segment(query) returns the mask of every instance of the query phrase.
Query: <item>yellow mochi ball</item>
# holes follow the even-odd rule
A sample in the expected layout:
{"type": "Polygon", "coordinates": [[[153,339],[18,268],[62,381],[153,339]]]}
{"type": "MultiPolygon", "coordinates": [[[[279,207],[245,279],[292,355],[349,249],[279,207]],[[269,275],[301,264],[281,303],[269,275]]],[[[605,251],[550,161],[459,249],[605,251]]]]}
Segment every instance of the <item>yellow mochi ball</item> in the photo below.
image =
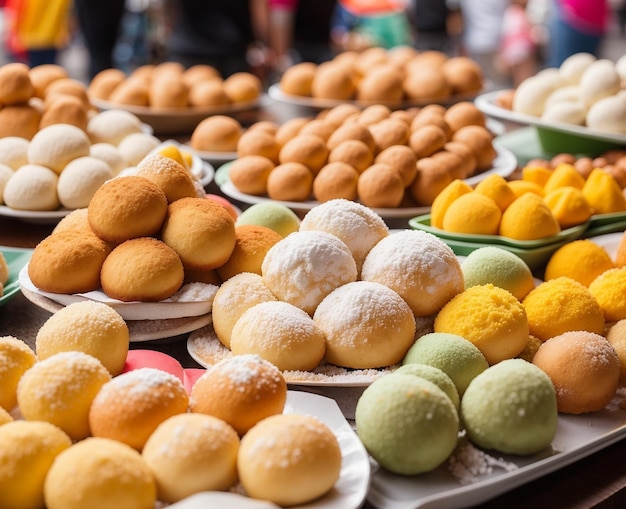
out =
{"type": "Polygon", "coordinates": [[[443,229],[450,232],[476,234],[493,235],[497,234],[502,215],[501,209],[493,198],[477,192],[472,192],[461,195],[448,206],[443,218],[443,229]]]}
{"type": "Polygon", "coordinates": [[[518,240],[534,240],[549,237],[558,234],[561,229],[556,219],[547,205],[543,198],[533,193],[525,193],[514,201],[509,206],[502,215],[500,226],[500,235],[518,240]]]}
{"type": "Polygon", "coordinates": [[[30,347],[24,342],[12,336],[0,337],[0,379],[2,382],[0,385],[0,407],[10,412],[17,405],[17,389],[18,383],[23,374],[37,362],[37,357],[30,347]]]}

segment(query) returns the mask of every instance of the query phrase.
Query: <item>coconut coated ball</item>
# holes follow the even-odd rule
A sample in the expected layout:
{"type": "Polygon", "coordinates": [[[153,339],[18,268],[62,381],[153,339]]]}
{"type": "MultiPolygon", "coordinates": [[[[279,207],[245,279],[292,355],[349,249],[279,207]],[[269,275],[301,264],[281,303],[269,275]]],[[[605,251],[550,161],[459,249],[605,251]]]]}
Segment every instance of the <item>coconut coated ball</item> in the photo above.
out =
{"type": "Polygon", "coordinates": [[[0,393],[0,407],[7,411],[11,411],[17,405],[17,389],[18,383],[23,374],[37,362],[37,358],[33,350],[23,341],[11,336],[0,337],[0,377],[3,389],[0,393]]]}

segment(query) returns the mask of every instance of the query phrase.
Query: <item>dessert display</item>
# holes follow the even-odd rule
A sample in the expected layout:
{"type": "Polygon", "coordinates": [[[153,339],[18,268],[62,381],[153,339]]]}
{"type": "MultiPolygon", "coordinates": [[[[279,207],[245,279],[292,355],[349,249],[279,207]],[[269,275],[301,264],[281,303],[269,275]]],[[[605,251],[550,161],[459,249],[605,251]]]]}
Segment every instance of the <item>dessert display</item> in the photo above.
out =
{"type": "Polygon", "coordinates": [[[450,399],[458,412],[460,408],[460,397],[456,387],[453,381],[445,372],[438,368],[431,365],[419,363],[408,363],[397,368],[393,374],[409,374],[423,378],[437,385],[450,399]]]}
{"type": "Polygon", "coordinates": [[[624,298],[626,287],[626,268],[622,267],[616,267],[605,271],[594,279],[589,285],[589,290],[591,294],[597,301],[604,314],[605,319],[607,323],[616,322],[626,318],[626,299],[624,298]]]}
{"type": "Polygon", "coordinates": [[[37,357],[31,348],[24,342],[12,336],[0,337],[0,360],[0,376],[3,382],[3,390],[1,394],[0,407],[9,412],[17,405],[17,386],[23,374],[37,362],[37,357]]]}
{"type": "Polygon", "coordinates": [[[271,202],[266,202],[252,205],[244,210],[236,219],[236,226],[253,224],[267,227],[279,233],[283,238],[289,234],[299,230],[301,222],[300,218],[290,209],[282,204],[271,202]]]}
{"type": "Polygon", "coordinates": [[[547,281],[555,279],[559,277],[568,277],[577,281],[588,287],[595,278],[604,272],[615,267],[615,264],[606,250],[591,240],[587,239],[579,239],[568,243],[561,247],[552,254],[546,265],[544,275],[544,280],[547,281]]]}

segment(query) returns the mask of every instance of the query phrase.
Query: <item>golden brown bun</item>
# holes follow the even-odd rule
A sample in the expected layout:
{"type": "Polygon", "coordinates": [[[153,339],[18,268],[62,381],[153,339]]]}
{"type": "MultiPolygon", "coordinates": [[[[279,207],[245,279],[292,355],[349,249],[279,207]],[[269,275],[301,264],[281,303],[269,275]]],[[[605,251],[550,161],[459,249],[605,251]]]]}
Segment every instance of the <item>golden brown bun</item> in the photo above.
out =
{"type": "Polygon", "coordinates": [[[311,134],[320,136],[324,141],[328,140],[335,130],[335,126],[321,118],[317,118],[311,120],[302,126],[298,134],[311,134]]]}
{"type": "Polygon", "coordinates": [[[435,125],[425,125],[413,131],[409,137],[408,144],[414,151],[417,159],[427,157],[441,149],[448,140],[445,132],[439,127],[435,125]]]}
{"type": "Polygon", "coordinates": [[[237,145],[237,154],[239,158],[248,155],[257,155],[266,157],[276,163],[278,162],[278,158],[280,147],[276,141],[274,135],[267,132],[261,129],[253,129],[243,133],[239,139],[237,145]]]}
{"type": "Polygon", "coordinates": [[[311,62],[301,62],[290,67],[284,72],[280,80],[280,89],[286,94],[301,96],[310,96],[313,81],[317,65],[311,62]]]}
{"type": "Polygon", "coordinates": [[[29,72],[29,68],[26,64],[14,62],[0,66],[0,105],[12,105],[25,103],[35,94],[35,90],[30,78],[29,72]]]}
{"type": "Polygon", "coordinates": [[[198,124],[192,133],[191,142],[191,146],[195,149],[200,151],[217,152],[233,152],[237,150],[237,144],[242,134],[242,128],[239,122],[233,118],[221,115],[215,115],[205,119],[198,124]]]}
{"type": "Polygon", "coordinates": [[[62,123],[73,125],[85,131],[87,130],[88,120],[88,114],[83,102],[77,97],[70,95],[59,95],[54,98],[46,108],[40,120],[40,130],[50,125],[62,123]]]}
{"type": "Polygon", "coordinates": [[[483,86],[483,75],[482,70],[478,63],[467,57],[460,56],[448,59],[442,66],[443,72],[448,83],[449,83],[452,94],[461,94],[480,91],[483,86]]]}
{"type": "Polygon", "coordinates": [[[380,104],[375,104],[367,107],[358,115],[357,122],[362,125],[366,126],[370,126],[378,123],[384,120],[389,118],[391,114],[391,110],[388,106],[380,104]]]}
{"type": "Polygon", "coordinates": [[[196,188],[188,170],[175,160],[171,158],[158,154],[154,154],[144,158],[137,164],[136,175],[146,178],[159,186],[166,196],[168,203],[172,203],[178,199],[186,197],[197,197],[196,188]]]}
{"type": "Polygon", "coordinates": [[[618,245],[617,252],[615,256],[615,263],[617,267],[621,267],[626,266],[626,231],[622,236],[618,245]]]}
{"type": "Polygon", "coordinates": [[[400,120],[390,118],[370,126],[369,129],[373,137],[375,144],[375,153],[379,153],[388,148],[395,145],[405,145],[408,140],[410,132],[409,127],[405,123],[400,120]]]}
{"type": "Polygon", "coordinates": [[[463,179],[467,177],[466,172],[466,163],[458,153],[452,152],[445,150],[440,150],[431,155],[429,159],[439,162],[444,166],[446,171],[450,176],[452,180],[459,179],[463,179]]]}
{"type": "Polygon", "coordinates": [[[418,160],[417,165],[417,173],[415,178],[409,189],[411,195],[420,206],[430,206],[438,194],[452,181],[452,177],[448,172],[446,167],[442,162],[430,157],[426,157],[418,160]]]}
{"type": "Polygon", "coordinates": [[[404,184],[403,179],[398,171],[393,167],[384,163],[375,163],[360,174],[357,185],[357,193],[360,202],[369,207],[376,208],[393,208],[399,206],[404,196],[404,184]]]}
{"type": "Polygon", "coordinates": [[[189,87],[188,101],[191,106],[203,107],[222,106],[230,103],[230,100],[224,89],[222,80],[219,78],[211,78],[206,80],[196,82],[189,87]]]}
{"type": "Polygon", "coordinates": [[[407,97],[414,101],[423,102],[444,99],[450,95],[450,87],[443,72],[440,68],[433,66],[425,66],[418,72],[409,72],[403,82],[404,92],[407,97]]]}
{"type": "Polygon", "coordinates": [[[445,113],[445,109],[439,110],[438,105],[428,105],[417,112],[411,122],[410,127],[411,133],[417,130],[421,127],[433,125],[442,129],[446,135],[448,140],[452,134],[452,131],[449,125],[444,118],[445,113]]]}
{"type": "Polygon", "coordinates": [[[317,201],[324,202],[338,198],[343,198],[349,200],[355,200],[357,197],[357,184],[359,177],[359,173],[354,167],[344,162],[336,161],[329,163],[323,167],[315,178],[313,185],[313,193],[317,201]]]}
{"type": "Polygon", "coordinates": [[[359,117],[362,112],[361,111],[358,106],[350,103],[343,103],[328,110],[322,112],[318,115],[328,122],[338,127],[351,117],[359,117]]]}
{"type": "Polygon", "coordinates": [[[49,84],[58,79],[68,78],[69,76],[67,70],[60,65],[54,64],[43,64],[30,68],[29,73],[31,82],[34,88],[34,96],[44,99],[45,95],[45,91],[49,84]]]}
{"type": "Polygon", "coordinates": [[[265,157],[256,155],[250,155],[236,159],[232,164],[229,170],[229,177],[233,185],[240,191],[247,194],[258,195],[263,195],[267,193],[267,183],[270,172],[274,169],[275,165],[271,160],[265,157]]]}
{"type": "Polygon", "coordinates": [[[247,72],[239,72],[231,75],[223,81],[224,90],[231,102],[241,102],[252,101],[258,98],[262,89],[262,84],[259,78],[252,74],[247,72]]]}
{"type": "Polygon", "coordinates": [[[371,165],[374,159],[372,152],[364,142],[359,140],[347,140],[338,144],[335,148],[330,151],[328,159],[328,163],[337,162],[343,162],[350,165],[360,173],[361,172],[371,165]]]}
{"type": "Polygon", "coordinates": [[[248,130],[260,130],[265,132],[274,136],[278,130],[279,124],[273,121],[269,120],[262,120],[256,122],[249,127],[248,130]]]}
{"type": "Polygon", "coordinates": [[[450,141],[444,145],[443,149],[449,152],[457,154],[462,159],[462,179],[472,176],[475,172],[477,163],[475,154],[468,145],[459,141],[450,141]]]}
{"type": "Polygon", "coordinates": [[[359,140],[365,143],[373,154],[376,150],[376,146],[374,138],[368,128],[355,122],[346,122],[336,129],[329,139],[327,143],[329,150],[333,150],[339,144],[347,140],[359,140]]]}
{"type": "Polygon", "coordinates": [[[399,101],[403,98],[404,94],[401,72],[400,74],[397,68],[391,65],[381,65],[369,71],[359,83],[356,95],[356,98],[361,101],[372,102],[376,101],[393,103],[399,101]]]}
{"type": "Polygon", "coordinates": [[[134,176],[115,177],[101,186],[92,197],[88,207],[88,220],[93,231],[100,237],[110,242],[120,243],[131,238],[151,236],[157,233],[161,227],[167,213],[167,199],[161,188],[151,181],[144,177],[134,176]]]}
{"type": "Polygon", "coordinates": [[[28,266],[28,274],[33,284],[41,290],[55,293],[68,294],[86,292],[98,289],[100,285],[100,272],[102,265],[111,250],[111,246],[95,235],[85,230],[69,230],[51,234],[40,242],[34,250],[28,266]]]}
{"type": "Polygon", "coordinates": [[[184,274],[182,262],[176,252],[163,242],[151,237],[142,237],[128,240],[116,246],[106,258],[102,266],[100,277],[103,290],[110,297],[127,302],[137,301],[144,302],[154,302],[166,299],[178,291],[183,282],[184,274]]]}
{"type": "Polygon", "coordinates": [[[288,141],[297,135],[304,125],[305,125],[309,122],[309,118],[299,117],[295,117],[284,122],[278,129],[275,134],[276,141],[281,147],[285,145],[287,141],[288,141]]]}
{"type": "Polygon", "coordinates": [[[90,105],[86,86],[81,82],[77,80],[69,78],[61,78],[50,83],[46,89],[44,99],[46,105],[50,104],[51,101],[60,95],[70,95],[76,97],[88,108],[90,105]]]}
{"type": "Polygon", "coordinates": [[[157,80],[164,76],[173,76],[181,78],[185,70],[184,66],[180,63],[175,61],[164,61],[155,65],[152,70],[149,77],[153,80],[157,80]]]}
{"type": "Polygon", "coordinates": [[[444,118],[450,127],[450,128],[453,133],[457,131],[462,127],[469,125],[478,125],[484,127],[486,126],[486,120],[485,115],[471,102],[465,101],[453,104],[449,107],[444,114],[444,118]]]}
{"type": "Polygon", "coordinates": [[[270,198],[274,200],[285,201],[304,201],[310,198],[313,184],[313,175],[309,168],[303,164],[298,162],[287,162],[276,166],[270,173],[267,182],[267,193],[270,198]]]}
{"type": "Polygon", "coordinates": [[[227,210],[222,206],[205,198],[183,198],[174,202],[168,206],[167,216],[162,228],[161,237],[180,257],[185,268],[208,270],[220,267],[228,260],[235,246],[235,231],[234,220],[227,210]]]}
{"type": "Polygon", "coordinates": [[[417,158],[414,151],[409,147],[405,145],[391,145],[376,156],[375,163],[385,163],[395,168],[401,176],[405,187],[408,187],[413,181],[417,173],[417,158]]]}
{"type": "Polygon", "coordinates": [[[14,104],[16,105],[7,106],[0,108],[0,138],[15,136],[31,140],[39,130],[39,126],[42,114],[39,109],[27,104],[14,104]]]}
{"type": "Polygon", "coordinates": [[[99,72],[91,81],[87,89],[88,94],[90,98],[108,100],[114,89],[126,79],[125,73],[119,69],[111,68],[99,72]]]}
{"type": "Polygon", "coordinates": [[[345,100],[352,99],[356,91],[356,86],[350,70],[345,66],[337,64],[331,61],[320,64],[317,68],[311,87],[311,96],[318,98],[336,99],[345,100]]]}
{"type": "Polygon", "coordinates": [[[162,75],[157,79],[153,79],[150,85],[149,92],[149,101],[150,107],[157,109],[179,108],[183,108],[187,107],[189,90],[187,86],[182,80],[181,75],[162,75]]]}
{"type": "Polygon", "coordinates": [[[189,87],[197,83],[214,78],[222,79],[219,72],[215,67],[207,64],[195,64],[183,71],[182,78],[186,85],[189,87]]]}
{"type": "Polygon", "coordinates": [[[497,154],[492,142],[493,137],[489,131],[484,127],[476,125],[468,125],[457,130],[452,137],[452,141],[460,141],[466,143],[472,150],[476,157],[478,170],[485,170],[491,168],[493,162],[497,154]]]}
{"type": "Polygon", "coordinates": [[[329,150],[323,139],[316,135],[309,134],[305,135],[299,134],[286,142],[284,146],[280,149],[279,156],[280,163],[295,162],[301,163],[311,170],[312,174],[316,174],[327,161],[329,150]]]}
{"type": "Polygon", "coordinates": [[[139,78],[135,78],[129,77],[118,85],[111,93],[108,99],[111,103],[122,105],[149,107],[149,84],[145,81],[139,78]]]}

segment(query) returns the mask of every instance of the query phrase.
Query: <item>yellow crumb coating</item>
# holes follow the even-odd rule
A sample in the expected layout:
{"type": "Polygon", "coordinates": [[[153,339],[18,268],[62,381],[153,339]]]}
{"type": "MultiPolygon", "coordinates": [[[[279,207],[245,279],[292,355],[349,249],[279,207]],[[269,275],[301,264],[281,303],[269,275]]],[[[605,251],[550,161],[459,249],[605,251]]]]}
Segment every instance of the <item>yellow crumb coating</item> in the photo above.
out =
{"type": "Polygon", "coordinates": [[[0,337],[0,380],[2,380],[2,390],[0,390],[0,407],[7,411],[11,411],[17,405],[17,388],[19,381],[23,374],[37,362],[37,358],[34,351],[24,341],[12,336],[0,337]]]}
{"type": "Polygon", "coordinates": [[[508,208],[503,212],[500,224],[500,235],[518,240],[534,240],[552,236],[560,233],[560,227],[556,219],[543,199],[539,196],[533,193],[525,193],[510,204],[508,208]]]}
{"type": "Polygon", "coordinates": [[[491,174],[477,184],[474,191],[492,198],[503,212],[516,198],[516,195],[510,187],[508,183],[501,175],[495,174],[491,174]]]}
{"type": "Polygon", "coordinates": [[[593,211],[589,203],[585,198],[581,189],[571,186],[564,186],[549,192],[545,194],[544,199],[558,222],[561,228],[568,228],[588,221],[592,215],[593,211]]]}
{"type": "Polygon", "coordinates": [[[595,168],[588,177],[582,189],[584,195],[596,214],[619,212],[626,210],[626,198],[623,193],[621,188],[615,179],[608,173],[601,169],[595,168]]]}
{"type": "Polygon", "coordinates": [[[516,356],[522,352],[529,342],[529,326],[525,311],[520,302],[508,291],[490,284],[472,286],[456,296],[444,306],[435,318],[434,331],[456,334],[467,339],[480,349],[490,365],[516,356]]]}
{"type": "Polygon", "coordinates": [[[461,179],[455,179],[442,190],[435,198],[431,206],[431,216],[430,220],[431,226],[442,229],[443,227],[443,219],[446,211],[451,203],[459,197],[465,194],[472,192],[471,186],[461,179]]]}
{"type": "Polygon", "coordinates": [[[579,282],[588,287],[593,280],[608,269],[614,268],[614,264],[606,250],[589,239],[578,239],[562,246],[553,253],[547,263],[544,275],[546,281],[555,279],[562,276],[569,277],[579,282]]]}
{"type": "Polygon", "coordinates": [[[528,318],[530,333],[543,341],[569,331],[585,331],[603,334],[605,325],[604,315],[600,306],[587,287],[570,277],[560,277],[540,284],[526,296],[522,302],[528,318]]]}
{"type": "Polygon", "coordinates": [[[494,235],[498,233],[498,230],[502,216],[502,211],[496,202],[491,198],[485,195],[474,192],[461,195],[448,206],[443,217],[443,229],[447,231],[459,233],[480,234],[494,235]]]}
{"type": "Polygon", "coordinates": [[[585,179],[576,169],[573,165],[566,163],[560,163],[552,172],[548,179],[544,184],[544,191],[546,194],[556,189],[563,187],[574,187],[580,189],[582,189],[585,183],[585,179]]]}
{"type": "Polygon", "coordinates": [[[509,182],[509,186],[514,193],[518,198],[522,195],[526,193],[533,193],[539,196],[543,196],[544,194],[543,187],[536,183],[531,181],[521,180],[514,180],[509,182]]]}
{"type": "Polygon", "coordinates": [[[522,181],[532,182],[538,185],[543,188],[546,183],[552,174],[552,170],[549,168],[541,166],[527,166],[522,169],[522,181]]]}
{"type": "Polygon", "coordinates": [[[626,318],[626,267],[620,267],[607,270],[594,279],[589,286],[589,290],[592,296],[596,299],[604,313],[605,318],[607,322],[615,322],[626,318]]]}

